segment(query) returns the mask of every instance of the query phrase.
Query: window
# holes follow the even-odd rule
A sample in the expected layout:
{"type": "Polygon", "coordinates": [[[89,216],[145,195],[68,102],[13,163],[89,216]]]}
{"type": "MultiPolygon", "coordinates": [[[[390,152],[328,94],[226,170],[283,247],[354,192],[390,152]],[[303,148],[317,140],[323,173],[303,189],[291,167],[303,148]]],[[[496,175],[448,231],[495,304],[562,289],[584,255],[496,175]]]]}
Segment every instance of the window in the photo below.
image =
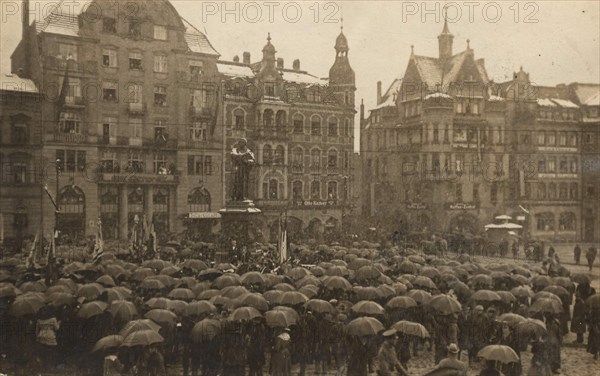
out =
{"type": "Polygon", "coordinates": [[[154,72],[165,73],[167,72],[167,56],[163,55],[155,55],[154,58],[154,72]]]}
{"type": "Polygon", "coordinates": [[[439,143],[439,131],[438,126],[439,125],[435,124],[433,126],[433,143],[439,143]]]}
{"type": "Polygon", "coordinates": [[[103,32],[108,33],[116,33],[116,20],[113,18],[108,17],[104,17],[103,20],[103,32]]]}
{"type": "Polygon", "coordinates": [[[275,95],[275,84],[271,82],[267,82],[264,86],[265,90],[265,96],[274,97],[275,95]]]}
{"type": "Polygon", "coordinates": [[[547,162],[547,166],[549,174],[550,173],[555,173],[556,171],[556,163],[554,159],[555,158],[550,158],[547,162]]]}
{"type": "Polygon", "coordinates": [[[328,128],[328,136],[337,136],[338,134],[338,122],[337,118],[331,118],[329,119],[328,128]]]}
{"type": "Polygon", "coordinates": [[[473,201],[475,202],[479,202],[480,198],[479,193],[479,185],[478,183],[474,183],[472,189],[473,187],[473,194],[472,192],[473,201]]]}
{"type": "Polygon", "coordinates": [[[263,147],[263,164],[268,165],[266,164],[271,164],[273,160],[273,153],[271,145],[268,144],[263,147]]]}
{"type": "MultiPolygon", "coordinates": [[[[81,90],[80,79],[72,77],[68,79],[66,90],[67,90],[65,98],[65,103],[75,103],[76,98],[81,98],[81,90]]],[[[64,80],[64,76],[61,76],[59,82],[59,87],[63,88],[64,80]]]]}
{"type": "Polygon", "coordinates": [[[167,100],[166,87],[160,86],[155,86],[154,89],[154,105],[160,107],[165,107],[167,104],[167,100]]]}
{"type": "Polygon", "coordinates": [[[558,198],[562,200],[566,200],[568,197],[568,184],[566,183],[560,183],[559,186],[559,193],[558,198]]]}
{"type": "Polygon", "coordinates": [[[263,182],[263,198],[271,200],[275,200],[279,198],[279,183],[277,179],[270,179],[267,183],[267,181],[263,182]]]}
{"type": "Polygon", "coordinates": [[[101,160],[100,165],[101,163],[101,168],[103,173],[114,173],[117,165],[117,162],[116,153],[112,152],[106,152],[106,151],[102,153],[101,160]]]}
{"type": "Polygon", "coordinates": [[[321,133],[321,118],[317,116],[313,116],[311,119],[311,135],[320,135],[321,133]]]}
{"type": "Polygon", "coordinates": [[[334,149],[332,149],[328,151],[328,155],[327,164],[328,168],[337,168],[338,166],[338,152],[334,149]]]}
{"type": "Polygon", "coordinates": [[[456,105],[456,113],[463,113],[463,107],[461,102],[458,102],[456,105]]]}
{"type": "Polygon", "coordinates": [[[203,72],[203,63],[202,61],[194,60],[189,60],[188,62],[190,74],[193,75],[201,75],[203,72]]]}
{"type": "Polygon", "coordinates": [[[293,132],[296,133],[300,134],[304,132],[304,117],[300,114],[296,114],[293,119],[293,132]]]}
{"type": "Polygon", "coordinates": [[[205,156],[204,159],[204,163],[205,175],[212,175],[213,173],[213,167],[212,156],[205,156]]]}
{"type": "Polygon", "coordinates": [[[559,138],[558,140],[559,142],[559,146],[566,146],[567,144],[567,137],[566,133],[562,132],[559,134],[559,138]]]}
{"type": "Polygon", "coordinates": [[[272,110],[268,109],[264,111],[263,116],[263,127],[265,128],[269,128],[273,127],[274,121],[274,114],[272,110]]]}
{"type": "Polygon", "coordinates": [[[28,127],[26,124],[20,123],[12,124],[11,141],[14,144],[24,144],[28,142],[29,141],[28,136],[28,127]]]}
{"type": "Polygon", "coordinates": [[[546,138],[547,142],[547,145],[551,145],[552,146],[556,144],[556,137],[555,133],[551,132],[552,133],[548,133],[546,138]]]}
{"type": "Polygon", "coordinates": [[[209,212],[211,207],[211,198],[210,194],[206,189],[202,188],[195,188],[188,196],[188,203],[190,212],[209,212]]]}
{"type": "Polygon", "coordinates": [[[154,132],[154,140],[157,142],[166,142],[167,140],[167,132],[166,121],[162,120],[157,120],[155,121],[154,132]]]}
{"type": "Polygon", "coordinates": [[[317,180],[315,180],[311,182],[311,198],[314,199],[320,199],[320,182],[317,180]]]}
{"type": "Polygon", "coordinates": [[[554,231],[554,214],[550,212],[542,212],[544,213],[539,213],[535,215],[537,224],[537,230],[540,231],[554,231]]]}
{"type": "Polygon", "coordinates": [[[590,184],[586,186],[586,198],[594,198],[595,194],[595,186],[592,184],[590,184]]]}
{"type": "Polygon", "coordinates": [[[192,124],[192,125],[190,129],[190,138],[194,141],[206,141],[207,139],[208,122],[206,121],[197,121],[192,124]]]}
{"type": "Polygon", "coordinates": [[[167,28],[164,26],[154,25],[154,39],[161,40],[167,40],[167,28]]]}
{"type": "Polygon", "coordinates": [[[350,151],[346,150],[345,152],[344,150],[344,160],[343,162],[345,170],[350,168],[350,159],[351,159],[350,155],[350,151]]]}
{"type": "Polygon", "coordinates": [[[192,96],[192,104],[193,108],[197,109],[201,109],[206,107],[207,105],[207,91],[203,89],[199,89],[201,90],[194,90],[192,96]]]}
{"type": "Polygon", "coordinates": [[[493,182],[491,185],[490,190],[490,200],[493,205],[496,205],[498,197],[498,186],[497,182],[493,182]]]}
{"type": "Polygon", "coordinates": [[[538,173],[546,173],[546,161],[544,160],[539,160],[538,163],[538,173]]]}
{"type": "Polygon", "coordinates": [[[543,133],[538,133],[537,138],[537,145],[545,145],[545,134],[543,133]]]}
{"type": "Polygon", "coordinates": [[[81,125],[80,115],[78,113],[68,112],[63,112],[60,114],[59,127],[59,131],[63,133],[81,133],[80,125],[81,125]]]}
{"type": "Polygon", "coordinates": [[[233,114],[234,117],[235,129],[240,130],[244,129],[245,125],[245,114],[243,110],[241,109],[236,109],[233,114]]]}
{"type": "Polygon", "coordinates": [[[351,126],[350,119],[344,119],[344,123],[343,136],[347,137],[350,136],[351,136],[351,126]]]}
{"type": "Polygon", "coordinates": [[[471,109],[473,114],[479,114],[479,107],[478,103],[473,103],[471,109]]]}
{"type": "Polygon", "coordinates": [[[286,112],[281,110],[276,112],[276,126],[281,129],[281,128],[285,128],[286,124],[286,112]]]}
{"type": "Polygon", "coordinates": [[[141,35],[141,23],[137,20],[129,20],[128,27],[128,33],[130,37],[140,37],[141,35]]]}
{"type": "Polygon", "coordinates": [[[577,146],[577,133],[569,133],[569,146],[577,146]]]}
{"type": "Polygon", "coordinates": [[[292,155],[292,167],[298,168],[302,167],[304,163],[303,158],[304,160],[303,151],[300,147],[297,147],[293,150],[292,155]]]}
{"type": "Polygon", "coordinates": [[[569,168],[567,158],[565,157],[561,157],[559,161],[559,173],[567,173],[569,172],[569,168]]]}
{"type": "Polygon", "coordinates": [[[319,149],[316,148],[311,150],[311,167],[316,168],[320,167],[321,152],[320,149],[319,149]]]}
{"type": "Polygon", "coordinates": [[[455,187],[455,198],[456,202],[462,202],[463,200],[462,188],[462,184],[456,184],[455,187]]]}
{"type": "Polygon", "coordinates": [[[549,183],[548,185],[547,196],[549,200],[553,200],[556,199],[557,195],[557,190],[556,183],[549,183]]]}
{"type": "Polygon", "coordinates": [[[111,144],[116,137],[116,127],[117,119],[110,117],[105,117],[102,123],[102,128],[100,132],[102,136],[102,142],[105,144],[111,144]]]}
{"type": "Polygon", "coordinates": [[[575,231],[576,229],[576,217],[575,213],[571,212],[564,212],[559,214],[559,230],[562,231],[575,231]]]}
{"type": "Polygon", "coordinates": [[[12,182],[16,184],[25,183],[27,182],[27,164],[23,162],[15,162],[10,165],[10,170],[9,170],[11,173],[13,178],[12,182]]]}
{"type": "Polygon", "coordinates": [[[75,45],[69,44],[59,43],[59,55],[64,59],[68,59],[76,61],[78,60],[77,46],[75,45]]]}
{"type": "Polygon", "coordinates": [[[136,84],[128,84],[127,89],[128,89],[128,93],[127,102],[130,103],[142,103],[142,99],[143,89],[142,85],[136,84]]]}
{"type": "Polygon", "coordinates": [[[303,197],[303,185],[302,181],[294,181],[292,184],[292,193],[293,199],[302,199],[303,197]]]}
{"type": "Polygon", "coordinates": [[[108,48],[103,49],[102,63],[104,67],[116,68],[118,60],[117,59],[117,50],[108,48]]]}
{"type": "Polygon", "coordinates": [[[212,175],[212,156],[188,156],[188,175],[212,175]]]}
{"type": "Polygon", "coordinates": [[[547,195],[546,188],[546,184],[544,183],[538,182],[538,193],[537,195],[538,199],[545,199],[547,195]]]}
{"type": "Polygon", "coordinates": [[[577,173],[578,171],[578,160],[577,158],[573,158],[571,161],[570,168],[570,172],[573,173],[577,173]]]}
{"type": "Polygon", "coordinates": [[[593,133],[586,133],[585,136],[585,140],[586,144],[590,144],[594,143],[594,137],[593,133]]]}
{"type": "Polygon", "coordinates": [[[285,151],[283,146],[280,145],[276,147],[274,153],[274,164],[279,165],[284,165],[285,157],[285,151]]]}
{"type": "Polygon", "coordinates": [[[164,175],[168,174],[169,172],[167,169],[167,159],[165,155],[163,154],[156,153],[153,157],[153,171],[155,174],[164,175]]]}
{"type": "Polygon", "coordinates": [[[115,102],[118,100],[117,97],[117,83],[113,82],[103,82],[102,85],[102,97],[104,101],[115,102]]]}
{"type": "Polygon", "coordinates": [[[337,199],[338,197],[338,183],[335,181],[329,181],[327,185],[327,198],[331,200],[332,199],[337,199]]]}
{"type": "Polygon", "coordinates": [[[86,164],[86,151],[66,150],[56,150],[56,159],[60,160],[60,167],[62,171],[72,172],[79,171],[84,171],[86,164]]]}
{"type": "Polygon", "coordinates": [[[133,139],[141,139],[142,137],[142,119],[140,118],[130,118],[129,120],[130,132],[130,137],[133,139]]]}
{"type": "Polygon", "coordinates": [[[132,172],[144,173],[144,163],[142,159],[141,154],[137,152],[131,152],[129,156],[128,165],[128,169],[132,172]]]}
{"type": "Polygon", "coordinates": [[[569,195],[570,199],[575,200],[579,199],[578,198],[578,184],[576,183],[571,183],[570,186],[570,190],[569,195]]]}
{"type": "Polygon", "coordinates": [[[142,58],[142,53],[138,52],[130,52],[129,55],[129,69],[134,70],[139,70],[143,69],[142,58]]]}

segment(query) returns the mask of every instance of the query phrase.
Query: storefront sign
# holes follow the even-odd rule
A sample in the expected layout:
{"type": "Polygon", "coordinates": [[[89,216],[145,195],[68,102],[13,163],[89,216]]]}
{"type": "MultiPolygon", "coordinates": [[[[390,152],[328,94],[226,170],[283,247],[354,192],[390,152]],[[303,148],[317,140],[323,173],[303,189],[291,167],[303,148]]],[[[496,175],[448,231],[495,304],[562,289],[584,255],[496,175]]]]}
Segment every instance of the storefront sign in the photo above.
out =
{"type": "Polygon", "coordinates": [[[216,219],[221,218],[221,214],[214,212],[190,212],[188,218],[193,219],[216,219]]]}
{"type": "Polygon", "coordinates": [[[472,210],[477,209],[477,205],[473,203],[452,203],[448,205],[448,209],[451,210],[472,210]]]}
{"type": "Polygon", "coordinates": [[[294,206],[301,207],[326,207],[335,206],[336,204],[336,200],[296,200],[298,201],[294,201],[294,206]]]}
{"type": "Polygon", "coordinates": [[[410,210],[426,210],[428,206],[422,203],[410,203],[405,207],[410,210]]]}

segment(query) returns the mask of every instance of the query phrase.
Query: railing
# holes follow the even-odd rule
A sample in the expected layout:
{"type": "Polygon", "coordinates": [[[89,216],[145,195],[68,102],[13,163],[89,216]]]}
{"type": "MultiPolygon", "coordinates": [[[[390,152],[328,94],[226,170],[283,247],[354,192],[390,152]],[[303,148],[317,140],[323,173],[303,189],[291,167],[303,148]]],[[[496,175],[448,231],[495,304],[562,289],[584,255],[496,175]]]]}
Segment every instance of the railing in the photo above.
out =
{"type": "Polygon", "coordinates": [[[46,139],[47,141],[65,143],[70,143],[79,144],[87,142],[87,136],[83,134],[79,133],[63,133],[57,132],[49,135],[46,139]]]}
{"type": "Polygon", "coordinates": [[[147,109],[147,107],[146,103],[134,102],[130,102],[128,105],[128,109],[131,114],[142,114],[146,113],[147,109]]]}
{"type": "Polygon", "coordinates": [[[179,176],[175,174],[154,174],[130,171],[132,172],[109,173],[99,172],[99,181],[104,182],[121,183],[158,184],[162,183],[167,184],[177,184],[179,180],[179,176]]]}

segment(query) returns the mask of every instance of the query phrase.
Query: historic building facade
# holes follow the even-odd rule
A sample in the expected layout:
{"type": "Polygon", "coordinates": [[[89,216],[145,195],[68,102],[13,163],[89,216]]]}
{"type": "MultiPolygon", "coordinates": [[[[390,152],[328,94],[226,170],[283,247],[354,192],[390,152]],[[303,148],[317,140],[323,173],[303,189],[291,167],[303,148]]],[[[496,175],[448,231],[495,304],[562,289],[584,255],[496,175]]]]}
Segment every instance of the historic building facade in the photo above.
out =
{"type": "MultiPolygon", "coordinates": [[[[218,61],[218,69],[223,76],[225,147],[227,151],[242,137],[247,138],[257,160],[251,179],[251,194],[256,204],[262,211],[258,226],[267,240],[275,240],[280,216],[286,214],[291,237],[304,233],[312,237],[318,237],[326,233],[340,230],[344,216],[349,212],[351,201],[353,143],[354,95],[355,89],[354,74],[348,60],[348,41],[341,32],[335,43],[335,60],[327,79],[321,79],[300,69],[300,60],[295,60],[291,68],[285,68],[283,58],[276,58],[276,51],[269,35],[260,61],[252,63],[248,52],[244,52],[242,62],[237,56],[230,62],[218,61]]],[[[226,159],[225,170],[227,184],[225,189],[229,198],[230,189],[231,162],[226,159]]]]}
{"type": "Polygon", "coordinates": [[[491,83],[486,72],[483,59],[477,59],[467,40],[467,49],[457,54],[452,54],[453,37],[446,23],[439,37],[439,57],[416,56],[413,49],[403,78],[395,80],[384,94],[379,82],[377,86],[377,105],[361,123],[361,154],[363,161],[363,213],[370,214],[374,227],[396,230],[400,228],[412,232],[433,232],[462,231],[477,233],[495,213],[504,211],[505,204],[503,195],[508,167],[508,157],[505,151],[505,101],[488,90],[491,83]]]}
{"type": "Polygon", "coordinates": [[[222,160],[220,129],[217,125],[215,85],[218,74],[216,63],[219,55],[204,35],[181,17],[168,1],[147,2],[139,1],[129,2],[136,10],[126,18],[116,2],[84,1],[76,5],[61,2],[45,20],[30,25],[27,15],[23,22],[23,38],[12,56],[13,72],[22,69],[23,75],[37,83],[44,97],[40,108],[44,119],[40,134],[44,161],[58,162],[60,170],[58,200],[61,209],[57,227],[65,234],[78,238],[95,233],[97,220],[101,218],[105,239],[128,239],[132,226],[144,217],[152,221],[158,233],[189,231],[209,231],[222,205],[222,176],[218,173],[222,160]]]}

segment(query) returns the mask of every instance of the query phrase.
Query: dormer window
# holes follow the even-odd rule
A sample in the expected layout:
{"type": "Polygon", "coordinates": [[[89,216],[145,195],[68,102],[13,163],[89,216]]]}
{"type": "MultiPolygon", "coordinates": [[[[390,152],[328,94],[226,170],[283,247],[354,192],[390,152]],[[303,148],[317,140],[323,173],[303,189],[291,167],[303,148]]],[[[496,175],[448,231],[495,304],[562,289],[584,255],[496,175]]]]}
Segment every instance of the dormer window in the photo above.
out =
{"type": "Polygon", "coordinates": [[[155,25],[154,28],[154,39],[159,40],[163,40],[163,41],[167,40],[167,28],[164,26],[155,25]]]}
{"type": "Polygon", "coordinates": [[[203,62],[201,61],[193,60],[189,60],[189,71],[191,75],[201,75],[203,72],[203,62]]]}
{"type": "Polygon", "coordinates": [[[72,60],[76,61],[78,60],[77,47],[76,45],[59,43],[59,55],[64,59],[72,60]]]}

